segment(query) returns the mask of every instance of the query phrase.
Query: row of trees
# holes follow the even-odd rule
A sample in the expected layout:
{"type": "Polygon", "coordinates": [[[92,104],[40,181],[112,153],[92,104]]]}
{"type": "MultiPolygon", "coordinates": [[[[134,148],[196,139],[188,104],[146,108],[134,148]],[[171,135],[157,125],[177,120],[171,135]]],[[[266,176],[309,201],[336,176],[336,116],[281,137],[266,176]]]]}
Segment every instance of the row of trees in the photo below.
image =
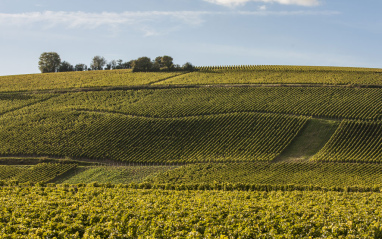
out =
{"type": "Polygon", "coordinates": [[[85,64],[81,63],[74,66],[66,61],[61,61],[60,55],[55,52],[45,52],[40,55],[39,61],[39,68],[41,73],[58,72],[80,71],[101,70],[127,69],[131,69],[135,72],[166,71],[193,71],[194,67],[191,63],[187,62],[183,66],[177,65],[173,63],[173,58],[169,56],[159,56],[152,60],[148,57],[141,57],[135,60],[124,62],[120,59],[107,62],[105,58],[100,56],[95,56],[92,60],[89,67],[85,64]]]}

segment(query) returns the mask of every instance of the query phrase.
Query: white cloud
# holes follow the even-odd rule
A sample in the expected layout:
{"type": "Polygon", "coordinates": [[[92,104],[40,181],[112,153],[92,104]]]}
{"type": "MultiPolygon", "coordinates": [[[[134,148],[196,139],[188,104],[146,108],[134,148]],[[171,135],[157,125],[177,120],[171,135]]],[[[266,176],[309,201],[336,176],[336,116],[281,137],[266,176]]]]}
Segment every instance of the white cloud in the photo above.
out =
{"type": "Polygon", "coordinates": [[[285,5],[290,5],[309,6],[316,6],[320,4],[319,0],[203,0],[214,4],[216,4],[231,7],[242,5],[252,1],[253,2],[273,3],[277,3],[285,5]]]}
{"type": "Polygon", "coordinates": [[[88,28],[96,28],[102,26],[130,25],[145,22],[155,21],[156,19],[166,17],[192,25],[197,25],[203,22],[200,16],[207,13],[205,12],[189,12],[191,11],[169,12],[152,11],[142,12],[127,12],[119,13],[109,12],[97,13],[75,12],[59,12],[47,11],[45,12],[34,12],[14,14],[0,13],[0,25],[22,25],[38,23],[46,23],[52,26],[60,24],[64,25],[68,28],[77,28],[81,27],[88,28]]]}
{"type": "Polygon", "coordinates": [[[101,27],[105,27],[117,35],[119,30],[128,26],[143,32],[144,36],[154,36],[168,33],[173,31],[177,31],[187,26],[199,26],[206,21],[208,16],[226,15],[261,16],[281,16],[332,15],[339,14],[339,12],[327,11],[267,11],[265,6],[261,6],[258,11],[222,11],[218,12],[212,11],[157,11],[135,12],[125,12],[121,13],[109,12],[98,13],[76,12],[55,12],[51,11],[41,12],[35,12],[11,14],[7,13],[0,13],[0,27],[8,27],[12,28],[16,26],[20,27],[29,26],[37,26],[38,28],[47,29],[57,27],[61,29],[95,29],[101,27]]]}
{"type": "Polygon", "coordinates": [[[267,10],[267,6],[265,5],[263,5],[259,7],[259,11],[260,10],[264,11],[267,10]]]}

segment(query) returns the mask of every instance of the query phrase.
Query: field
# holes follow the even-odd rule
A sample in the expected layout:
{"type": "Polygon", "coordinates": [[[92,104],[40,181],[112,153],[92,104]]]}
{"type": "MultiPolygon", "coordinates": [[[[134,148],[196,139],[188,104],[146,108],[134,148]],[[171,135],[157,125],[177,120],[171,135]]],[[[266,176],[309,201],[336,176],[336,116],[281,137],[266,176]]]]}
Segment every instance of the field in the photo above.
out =
{"type": "Polygon", "coordinates": [[[278,163],[235,163],[213,164],[195,164],[182,167],[166,172],[161,173],[157,176],[147,180],[152,183],[162,184],[166,183],[179,184],[223,183],[228,182],[234,184],[240,183],[247,184],[287,185],[289,184],[300,185],[311,185],[329,188],[332,187],[351,187],[355,186],[364,187],[370,187],[382,185],[382,165],[368,164],[354,164],[348,163],[344,164],[332,163],[307,163],[303,162],[297,163],[288,163],[284,162],[278,163]]]}
{"type": "Polygon", "coordinates": [[[381,69],[356,68],[334,67],[317,67],[295,66],[231,66],[227,67],[201,67],[199,71],[184,75],[178,78],[170,79],[163,81],[157,83],[159,84],[315,84],[338,85],[380,85],[382,78],[381,69]]]}
{"type": "Polygon", "coordinates": [[[53,181],[51,181],[55,183],[72,184],[91,183],[95,182],[100,183],[107,183],[112,182],[116,184],[142,183],[162,172],[165,172],[177,168],[177,166],[88,166],[86,167],[79,167],[74,171],[64,177],[60,177],[53,181]]]}
{"type": "Polygon", "coordinates": [[[0,77],[0,238],[310,238],[382,238],[381,212],[382,178],[382,69],[331,67],[277,66],[231,66],[227,67],[200,67],[193,72],[134,73],[128,70],[97,71],[41,74],[0,77]]]}
{"type": "Polygon", "coordinates": [[[180,73],[133,73],[129,70],[117,70],[112,71],[104,71],[74,72],[69,72],[50,74],[52,73],[38,74],[7,76],[0,77],[0,92],[38,91],[57,90],[79,88],[102,87],[142,85],[156,82],[180,75],[180,73]]]}
{"type": "Polygon", "coordinates": [[[337,238],[343,237],[356,238],[380,238],[382,234],[381,216],[381,193],[300,192],[243,192],[142,190],[119,188],[79,187],[25,187],[21,188],[3,187],[0,191],[0,196],[2,211],[0,218],[2,229],[0,233],[1,238],[122,238],[270,238],[320,237],[337,238]]]}

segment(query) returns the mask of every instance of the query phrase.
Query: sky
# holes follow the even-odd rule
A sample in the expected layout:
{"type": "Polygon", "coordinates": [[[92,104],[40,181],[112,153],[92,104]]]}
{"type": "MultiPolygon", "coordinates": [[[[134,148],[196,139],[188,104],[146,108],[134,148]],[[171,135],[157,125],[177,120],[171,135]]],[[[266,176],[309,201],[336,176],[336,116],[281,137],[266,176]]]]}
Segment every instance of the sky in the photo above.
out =
{"type": "Polygon", "coordinates": [[[44,52],[57,52],[63,60],[75,65],[81,63],[90,65],[91,59],[97,55],[105,57],[108,61],[121,59],[127,61],[143,56],[153,59],[158,56],[167,55],[174,57],[174,63],[182,65],[188,61],[197,66],[236,65],[297,65],[344,66],[382,68],[382,0],[138,0],[111,0],[107,1],[93,0],[68,0],[64,1],[50,0],[0,0],[0,75],[9,75],[37,73],[39,56],[44,52]]]}

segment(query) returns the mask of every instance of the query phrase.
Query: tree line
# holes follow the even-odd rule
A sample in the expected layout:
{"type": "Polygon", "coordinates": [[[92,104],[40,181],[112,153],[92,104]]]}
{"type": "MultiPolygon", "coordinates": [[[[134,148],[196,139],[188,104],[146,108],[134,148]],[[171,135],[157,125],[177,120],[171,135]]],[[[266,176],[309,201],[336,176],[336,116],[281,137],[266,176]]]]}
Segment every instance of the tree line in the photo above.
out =
{"type": "Polygon", "coordinates": [[[186,63],[182,66],[174,64],[172,56],[159,56],[152,60],[148,57],[141,57],[135,60],[132,60],[125,62],[121,59],[117,60],[113,60],[109,62],[102,56],[94,56],[91,62],[89,68],[86,64],[80,63],[73,66],[73,65],[66,61],[62,61],[58,53],[54,52],[45,52],[40,55],[38,64],[40,69],[41,73],[60,72],[79,71],[105,70],[124,69],[132,69],[133,72],[148,72],[171,71],[194,71],[195,67],[189,62],[186,63]]]}

